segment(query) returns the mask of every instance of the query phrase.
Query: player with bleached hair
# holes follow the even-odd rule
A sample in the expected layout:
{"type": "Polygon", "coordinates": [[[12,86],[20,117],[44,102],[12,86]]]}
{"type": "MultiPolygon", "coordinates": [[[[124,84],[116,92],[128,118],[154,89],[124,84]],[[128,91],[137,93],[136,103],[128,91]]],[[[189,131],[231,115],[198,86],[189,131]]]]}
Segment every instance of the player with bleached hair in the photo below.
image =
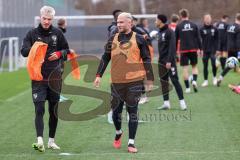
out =
{"type": "Polygon", "coordinates": [[[126,102],[126,110],[128,111],[129,117],[128,127],[129,129],[128,152],[135,153],[138,151],[135,145],[135,138],[137,130],[138,122],[138,104],[142,91],[144,78],[147,77],[146,86],[146,91],[151,90],[153,83],[153,73],[151,63],[151,59],[147,44],[143,36],[136,33],[132,31],[132,14],[124,12],[118,16],[117,22],[118,32],[112,37],[108,41],[107,46],[103,55],[100,62],[94,83],[95,87],[99,87],[101,82],[101,78],[108,64],[111,59],[111,82],[112,80],[111,89],[111,106],[113,113],[112,117],[116,131],[116,135],[112,146],[118,150],[121,146],[123,133],[122,128],[122,116],[123,106],[126,102]]]}
{"type": "Polygon", "coordinates": [[[217,80],[216,76],[217,72],[217,68],[215,63],[216,61],[216,52],[218,44],[218,32],[217,28],[213,26],[212,22],[212,18],[210,14],[205,14],[203,17],[203,25],[200,29],[200,33],[202,41],[202,45],[203,53],[202,58],[203,64],[204,82],[202,83],[202,87],[207,87],[208,85],[208,65],[209,59],[210,59],[212,66],[213,81],[213,85],[217,86],[217,80]]]}
{"type": "Polygon", "coordinates": [[[55,137],[58,121],[57,111],[58,107],[59,98],[61,90],[62,82],[62,77],[61,66],[62,60],[66,60],[69,49],[68,43],[63,34],[62,31],[52,26],[52,24],[55,14],[55,9],[49,6],[43,6],[40,10],[40,24],[35,28],[30,30],[27,34],[23,41],[23,44],[21,49],[21,53],[24,57],[28,57],[28,62],[32,61],[33,66],[28,66],[28,69],[31,80],[32,92],[32,98],[35,108],[35,125],[37,137],[37,143],[33,143],[32,147],[40,152],[44,152],[45,150],[43,139],[44,123],[43,119],[45,111],[45,101],[48,100],[49,122],[49,133],[48,148],[55,149],[61,149],[55,142],[55,137]],[[40,68],[40,77],[36,77],[36,71],[30,72],[29,68],[39,66],[40,62],[42,64],[40,68]],[[44,46],[48,46],[44,50],[44,46]],[[39,59],[39,61],[35,60],[39,59]]]}

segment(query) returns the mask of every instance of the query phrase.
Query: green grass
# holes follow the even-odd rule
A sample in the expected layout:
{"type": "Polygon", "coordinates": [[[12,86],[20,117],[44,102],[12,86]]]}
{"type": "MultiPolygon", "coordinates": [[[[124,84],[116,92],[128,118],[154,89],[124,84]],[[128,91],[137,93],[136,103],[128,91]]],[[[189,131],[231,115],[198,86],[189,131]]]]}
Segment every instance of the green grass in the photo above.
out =
{"type": "Polygon", "coordinates": [[[11,97],[20,93],[24,90],[25,90],[30,87],[30,82],[26,69],[22,69],[16,72],[4,72],[0,73],[0,86],[1,92],[0,97],[0,101],[3,101],[11,97]]]}
{"type": "MultiPolygon", "coordinates": [[[[26,71],[22,70],[17,72],[0,74],[0,83],[1,87],[0,118],[0,140],[1,144],[0,149],[0,160],[13,160],[58,159],[77,160],[81,159],[85,160],[133,160],[137,159],[144,160],[152,159],[173,160],[237,160],[240,156],[240,115],[239,96],[231,92],[227,87],[227,83],[239,83],[240,76],[232,72],[228,74],[220,88],[212,86],[210,81],[210,86],[206,88],[199,88],[199,93],[185,94],[185,98],[190,110],[184,112],[180,111],[177,98],[175,91],[171,91],[171,100],[172,110],[166,111],[157,111],[156,108],[162,104],[162,97],[160,96],[151,98],[149,103],[140,106],[140,118],[149,122],[139,124],[136,140],[136,145],[140,152],[136,154],[131,154],[127,153],[126,149],[128,131],[126,122],[123,123],[123,129],[125,133],[123,139],[123,147],[119,150],[112,149],[112,141],[114,137],[114,127],[106,122],[106,116],[102,116],[88,121],[82,121],[72,122],[60,120],[57,132],[56,141],[61,147],[61,151],[54,151],[48,150],[44,153],[35,152],[31,147],[31,143],[35,142],[34,115],[34,109],[31,98],[30,83],[26,71]],[[70,153],[73,155],[67,156],[61,156],[60,153],[70,153]],[[18,89],[14,89],[14,86],[18,86],[18,89]]],[[[65,94],[66,97],[75,100],[70,110],[74,113],[78,113],[88,111],[94,108],[99,104],[100,100],[80,96],[65,94]]],[[[69,76],[64,83],[93,88],[91,83],[85,83],[73,80],[69,76]]],[[[109,91],[109,75],[107,72],[103,79],[103,83],[100,90],[109,91]]],[[[45,142],[47,142],[48,128],[47,122],[48,114],[46,111],[45,120],[45,127],[44,136],[45,142]]],[[[82,79],[85,72],[86,67],[82,67],[81,71],[82,79]]],[[[202,81],[202,73],[200,70],[199,85],[202,81]]]]}

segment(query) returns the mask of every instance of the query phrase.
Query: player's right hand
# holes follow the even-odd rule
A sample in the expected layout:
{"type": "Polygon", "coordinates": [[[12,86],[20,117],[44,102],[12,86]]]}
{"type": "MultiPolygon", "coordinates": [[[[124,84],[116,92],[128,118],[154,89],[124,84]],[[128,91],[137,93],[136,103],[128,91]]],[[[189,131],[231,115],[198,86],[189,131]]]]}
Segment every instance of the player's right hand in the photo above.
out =
{"type": "Polygon", "coordinates": [[[96,77],[95,82],[94,80],[94,85],[96,88],[100,87],[101,79],[101,77],[96,77]]]}
{"type": "Polygon", "coordinates": [[[48,59],[49,61],[53,61],[58,60],[61,56],[61,52],[59,51],[55,52],[53,52],[48,59]]]}

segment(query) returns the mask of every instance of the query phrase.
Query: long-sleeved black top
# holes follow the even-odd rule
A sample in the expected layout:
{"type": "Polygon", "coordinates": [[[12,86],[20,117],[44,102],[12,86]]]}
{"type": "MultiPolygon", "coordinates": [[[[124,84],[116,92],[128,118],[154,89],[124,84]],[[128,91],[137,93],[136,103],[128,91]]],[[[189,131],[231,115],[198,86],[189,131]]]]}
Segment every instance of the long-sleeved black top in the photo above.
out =
{"type": "Polygon", "coordinates": [[[228,51],[233,52],[239,52],[240,50],[240,25],[236,23],[232,23],[234,24],[228,26],[227,33],[227,47],[228,51]]]}
{"type": "Polygon", "coordinates": [[[55,75],[54,78],[61,79],[61,67],[62,59],[66,59],[67,52],[68,54],[69,52],[69,47],[68,43],[63,34],[61,30],[52,26],[48,27],[50,28],[46,30],[42,27],[41,23],[37,28],[31,29],[27,34],[23,41],[23,44],[21,50],[21,54],[25,57],[27,57],[31,48],[36,41],[44,42],[44,43],[48,44],[47,52],[41,69],[42,69],[42,73],[43,77],[44,80],[48,80],[50,74],[54,71],[55,75]],[[48,59],[52,53],[57,51],[61,51],[62,55],[63,56],[59,59],[54,61],[49,61],[48,59]]]}
{"type": "Polygon", "coordinates": [[[159,29],[158,42],[159,60],[159,62],[164,64],[169,62],[171,63],[175,63],[176,49],[176,43],[175,34],[173,30],[168,27],[168,25],[163,26],[165,27],[159,29]]]}
{"type": "Polygon", "coordinates": [[[222,44],[226,44],[227,42],[227,29],[229,25],[225,22],[222,22],[222,21],[218,23],[217,24],[216,26],[218,30],[218,50],[220,50],[221,43],[222,44]]]}
{"type": "Polygon", "coordinates": [[[212,25],[204,25],[204,26],[200,28],[200,33],[202,41],[202,48],[205,53],[208,52],[214,53],[214,55],[218,47],[218,32],[217,28],[212,25]]]}
{"type": "Polygon", "coordinates": [[[188,20],[184,20],[178,24],[175,31],[176,37],[176,47],[178,44],[178,40],[180,40],[180,51],[185,52],[191,51],[193,50],[197,50],[202,48],[201,43],[201,41],[198,26],[192,22],[188,20]]]}

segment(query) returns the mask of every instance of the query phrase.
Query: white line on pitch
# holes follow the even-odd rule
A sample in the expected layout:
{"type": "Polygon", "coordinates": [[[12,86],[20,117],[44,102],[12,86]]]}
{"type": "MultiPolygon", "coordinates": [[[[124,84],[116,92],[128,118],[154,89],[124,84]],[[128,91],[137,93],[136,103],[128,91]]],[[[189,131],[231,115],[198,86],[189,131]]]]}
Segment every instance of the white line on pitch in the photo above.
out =
{"type": "Polygon", "coordinates": [[[24,95],[30,91],[30,89],[28,89],[16,95],[11,97],[6,100],[8,102],[10,102],[23,95],[24,95]]]}
{"type": "MultiPolygon", "coordinates": [[[[225,154],[240,153],[240,151],[236,150],[237,151],[214,151],[210,152],[206,151],[199,152],[195,151],[177,152],[171,151],[173,152],[166,151],[153,153],[149,152],[140,152],[135,155],[156,155],[154,156],[165,154],[175,154],[179,155],[190,154],[225,154]]],[[[126,153],[107,152],[109,153],[87,153],[89,152],[83,153],[69,153],[65,152],[63,153],[56,154],[46,153],[42,153],[42,156],[98,156],[115,155],[128,155],[127,151],[126,153]]],[[[0,156],[12,156],[21,157],[28,156],[32,156],[32,154],[0,154],[0,156]]]]}

